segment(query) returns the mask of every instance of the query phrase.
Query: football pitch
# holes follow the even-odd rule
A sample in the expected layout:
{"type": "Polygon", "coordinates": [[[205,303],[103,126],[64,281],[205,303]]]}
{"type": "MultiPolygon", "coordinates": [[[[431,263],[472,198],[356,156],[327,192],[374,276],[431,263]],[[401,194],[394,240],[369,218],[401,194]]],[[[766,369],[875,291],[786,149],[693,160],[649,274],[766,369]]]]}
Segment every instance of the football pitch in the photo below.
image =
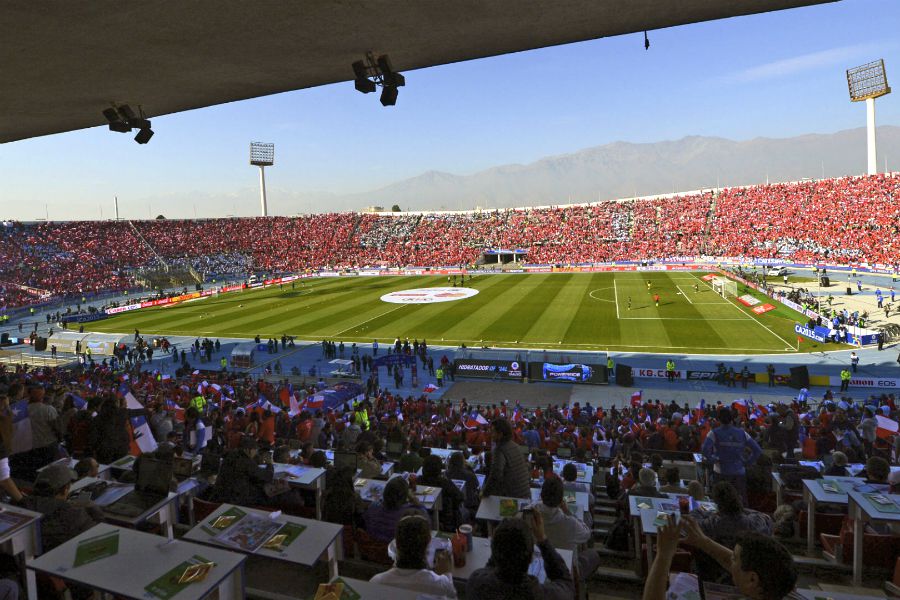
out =
{"type": "MultiPolygon", "coordinates": [[[[142,334],[224,337],[280,337],[283,333],[299,340],[392,343],[395,338],[424,339],[431,345],[452,345],[661,353],[730,354],[790,353],[798,351],[794,323],[806,321],[803,316],[774,301],[776,309],[759,316],[732,298],[725,299],[715,293],[699,272],[624,272],[585,274],[483,274],[466,281],[471,296],[455,299],[464,289],[424,292],[409,291],[451,286],[446,276],[397,276],[307,279],[294,285],[228,293],[165,308],[143,309],[90,324],[91,330],[129,334],[138,328],[142,334]],[[398,301],[414,303],[389,303],[381,297],[396,291],[398,301]],[[653,294],[660,295],[659,307],[654,304],[653,294]]],[[[822,350],[817,343],[804,341],[799,352],[822,350]]]]}

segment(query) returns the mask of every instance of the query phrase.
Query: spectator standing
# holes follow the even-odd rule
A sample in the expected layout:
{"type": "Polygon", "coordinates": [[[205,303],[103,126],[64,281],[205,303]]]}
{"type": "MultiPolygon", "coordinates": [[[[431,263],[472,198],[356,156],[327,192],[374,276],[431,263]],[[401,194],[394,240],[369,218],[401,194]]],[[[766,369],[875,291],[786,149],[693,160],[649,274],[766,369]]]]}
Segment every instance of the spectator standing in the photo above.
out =
{"type": "Polygon", "coordinates": [[[520,446],[512,440],[512,429],[508,421],[503,418],[496,418],[491,423],[491,432],[494,445],[492,453],[492,461],[490,470],[483,486],[482,495],[486,497],[492,495],[519,498],[530,499],[530,469],[520,446]]]}
{"type": "Polygon", "coordinates": [[[670,383],[674,382],[675,378],[675,363],[673,359],[668,359],[665,366],[666,370],[666,375],[667,379],[670,383]]]}
{"type": "Polygon", "coordinates": [[[731,483],[738,492],[742,499],[746,499],[746,465],[755,463],[761,452],[759,445],[743,429],[731,425],[734,419],[730,408],[721,408],[718,412],[718,419],[721,425],[711,431],[704,441],[701,450],[706,460],[713,463],[713,477],[715,482],[724,481],[731,483]]]}

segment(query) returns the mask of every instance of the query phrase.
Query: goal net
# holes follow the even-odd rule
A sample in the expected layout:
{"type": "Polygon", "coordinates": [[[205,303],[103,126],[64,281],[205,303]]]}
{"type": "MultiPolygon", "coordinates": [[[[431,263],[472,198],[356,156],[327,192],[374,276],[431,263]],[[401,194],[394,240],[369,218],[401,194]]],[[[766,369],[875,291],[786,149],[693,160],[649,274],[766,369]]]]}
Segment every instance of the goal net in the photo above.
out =
{"type": "Polygon", "coordinates": [[[732,297],[736,297],[738,289],[737,286],[737,282],[724,277],[717,277],[712,279],[711,284],[715,292],[724,298],[732,297]]]}

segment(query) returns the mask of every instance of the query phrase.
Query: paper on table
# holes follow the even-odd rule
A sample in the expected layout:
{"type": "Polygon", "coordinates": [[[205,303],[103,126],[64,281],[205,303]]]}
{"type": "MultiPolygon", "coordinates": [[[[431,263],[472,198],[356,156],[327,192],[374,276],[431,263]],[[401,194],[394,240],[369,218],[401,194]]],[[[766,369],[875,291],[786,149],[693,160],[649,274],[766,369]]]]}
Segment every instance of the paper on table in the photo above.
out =
{"type": "Polygon", "coordinates": [[[876,493],[871,494],[864,494],[864,496],[877,511],[888,513],[900,513],[900,507],[890,498],[882,494],[876,493]]]}
{"type": "Polygon", "coordinates": [[[75,559],[73,567],[78,567],[117,554],[119,543],[119,531],[117,529],[110,532],[97,536],[85,539],[79,542],[76,551],[75,559]]]}
{"type": "Polygon", "coordinates": [[[339,577],[332,583],[339,583],[343,585],[343,588],[340,596],[340,600],[358,600],[361,598],[360,594],[349,585],[349,583],[339,577]]]}
{"type": "Polygon", "coordinates": [[[207,534],[214,536],[226,529],[248,514],[239,507],[235,506],[208,521],[202,528],[207,534]]]}
{"type": "Polygon", "coordinates": [[[149,584],[144,588],[149,594],[162,600],[168,600],[192,584],[188,582],[182,583],[180,582],[187,569],[199,565],[208,564],[211,562],[199,555],[194,555],[187,561],[183,562],[169,570],[163,575],[149,584]]]}
{"type": "Polygon", "coordinates": [[[282,523],[274,521],[270,518],[253,515],[248,515],[212,539],[217,542],[225,545],[237,547],[248,552],[254,552],[268,540],[282,527],[282,523]]]}
{"type": "Polygon", "coordinates": [[[304,525],[293,523],[285,523],[264,545],[265,548],[278,551],[290,546],[303,532],[307,527],[304,525]]]}
{"type": "Polygon", "coordinates": [[[30,516],[8,510],[0,509],[0,534],[9,530],[29,520],[30,516]]]}

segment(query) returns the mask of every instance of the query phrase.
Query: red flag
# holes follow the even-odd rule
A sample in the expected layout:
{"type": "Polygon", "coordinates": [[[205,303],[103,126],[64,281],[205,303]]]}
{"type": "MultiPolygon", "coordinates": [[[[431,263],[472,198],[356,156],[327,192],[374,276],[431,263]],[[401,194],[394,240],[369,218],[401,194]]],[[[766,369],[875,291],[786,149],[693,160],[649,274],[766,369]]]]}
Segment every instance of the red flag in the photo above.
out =
{"type": "Polygon", "coordinates": [[[877,424],[876,433],[877,437],[887,440],[898,434],[898,429],[900,429],[900,425],[899,423],[881,415],[876,415],[877,424]]]}
{"type": "Polygon", "coordinates": [[[632,394],[631,399],[631,405],[636,408],[641,406],[642,400],[642,391],[637,391],[632,394]]]}

